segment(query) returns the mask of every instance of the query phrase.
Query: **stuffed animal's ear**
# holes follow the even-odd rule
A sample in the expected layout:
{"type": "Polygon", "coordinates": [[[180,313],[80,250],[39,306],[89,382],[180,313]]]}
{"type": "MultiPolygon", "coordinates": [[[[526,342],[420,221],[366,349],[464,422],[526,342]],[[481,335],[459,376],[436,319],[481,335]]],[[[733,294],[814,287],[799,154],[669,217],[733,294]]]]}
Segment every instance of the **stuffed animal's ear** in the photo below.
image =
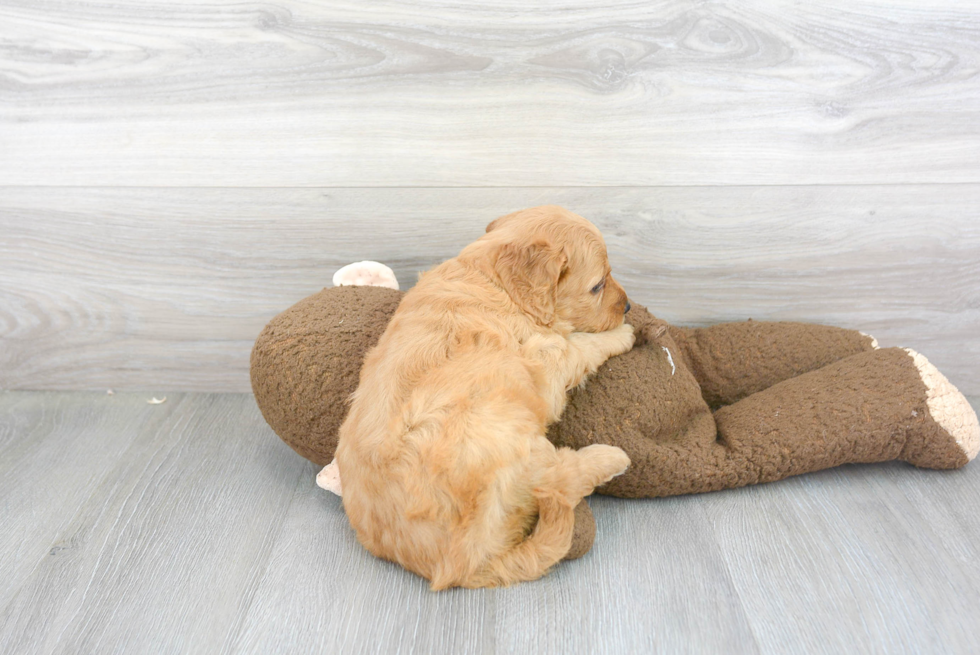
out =
{"type": "Polygon", "coordinates": [[[501,245],[495,263],[495,271],[504,289],[522,310],[533,317],[542,325],[551,325],[554,320],[558,281],[567,264],[567,257],[563,251],[544,239],[540,239],[527,243],[505,243],[501,245]]]}
{"type": "Polygon", "coordinates": [[[388,267],[378,262],[370,261],[362,261],[346,265],[337,271],[333,277],[333,286],[376,286],[399,290],[398,282],[393,271],[388,267]]]}

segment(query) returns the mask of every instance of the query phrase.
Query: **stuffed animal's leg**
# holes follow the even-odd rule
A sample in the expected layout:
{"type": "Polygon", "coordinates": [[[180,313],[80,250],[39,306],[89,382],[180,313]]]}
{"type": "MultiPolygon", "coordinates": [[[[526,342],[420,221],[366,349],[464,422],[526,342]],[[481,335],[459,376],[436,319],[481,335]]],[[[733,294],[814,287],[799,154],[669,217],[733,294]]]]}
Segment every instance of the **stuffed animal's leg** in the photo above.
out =
{"type": "Polygon", "coordinates": [[[962,467],[976,456],[980,446],[980,426],[972,408],[960,392],[920,354],[903,349],[891,348],[858,354],[778,384],[713,413],[697,416],[683,433],[661,443],[627,451],[633,463],[628,471],[597,491],[604,494],[635,497],[637,488],[644,488],[643,496],[664,496],[718,490],[771,481],[849,463],[868,463],[900,459],[920,467],[942,469],[962,467]]]}
{"type": "Polygon", "coordinates": [[[799,323],[746,321],[693,329],[670,327],[669,332],[686,363],[700,385],[706,402],[713,408],[731,404],[777,383],[817,369],[850,356],[878,348],[873,338],[856,331],[833,327],[799,323]]]}
{"type": "Polygon", "coordinates": [[[899,459],[921,467],[943,469],[961,467],[974,458],[980,448],[980,427],[973,409],[959,391],[921,355],[907,349],[891,348],[856,355],[760,392],[714,413],[720,441],[729,450],[731,463],[745,463],[744,482],[763,482],[847,463],[888,461],[899,459]]]}

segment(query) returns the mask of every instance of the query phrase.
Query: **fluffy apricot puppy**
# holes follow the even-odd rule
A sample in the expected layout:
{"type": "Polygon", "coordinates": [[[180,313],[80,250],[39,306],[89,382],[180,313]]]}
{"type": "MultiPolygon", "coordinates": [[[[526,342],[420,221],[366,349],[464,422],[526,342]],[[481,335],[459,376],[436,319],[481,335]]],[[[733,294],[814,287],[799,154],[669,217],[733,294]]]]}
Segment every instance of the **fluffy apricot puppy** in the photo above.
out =
{"type": "Polygon", "coordinates": [[[428,579],[433,589],[503,585],[538,578],[565,555],[571,545],[575,506],[597,486],[625,471],[631,461],[620,448],[596,444],[577,451],[555,448],[545,437],[546,426],[562,415],[568,390],[580,384],[609,357],[628,351],[634,343],[633,328],[622,321],[630,306],[623,288],[611,276],[602,235],[589,221],[559,207],[540,207],[505,216],[488,225],[487,233],[452,259],[421,275],[418,284],[405,295],[377,346],[367,354],[348,416],[340,429],[336,459],[343,482],[343,505],[360,542],[376,556],[391,560],[428,579]]]}

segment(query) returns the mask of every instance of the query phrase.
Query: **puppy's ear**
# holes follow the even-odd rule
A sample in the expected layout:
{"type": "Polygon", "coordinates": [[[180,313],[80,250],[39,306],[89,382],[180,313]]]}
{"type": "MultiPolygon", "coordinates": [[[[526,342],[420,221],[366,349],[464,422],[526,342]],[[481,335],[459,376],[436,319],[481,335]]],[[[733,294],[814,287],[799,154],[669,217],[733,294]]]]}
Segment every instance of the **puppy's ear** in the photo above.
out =
{"type": "Polygon", "coordinates": [[[495,229],[499,228],[502,224],[506,222],[521,212],[515,212],[510,214],[500,217],[491,222],[486,228],[486,232],[488,233],[495,229]]]}
{"type": "Polygon", "coordinates": [[[567,257],[563,251],[544,239],[539,239],[529,243],[506,243],[501,246],[495,264],[495,270],[502,286],[518,306],[542,325],[551,325],[555,318],[558,280],[567,265],[567,257]]]}

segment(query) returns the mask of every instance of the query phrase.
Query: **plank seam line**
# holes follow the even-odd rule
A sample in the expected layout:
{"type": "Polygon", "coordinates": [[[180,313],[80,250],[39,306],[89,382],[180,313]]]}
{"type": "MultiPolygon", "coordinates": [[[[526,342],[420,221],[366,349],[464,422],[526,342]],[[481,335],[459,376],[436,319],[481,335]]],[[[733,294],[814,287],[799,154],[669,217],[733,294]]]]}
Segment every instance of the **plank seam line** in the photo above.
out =
{"type": "Polygon", "coordinates": [[[681,184],[599,185],[398,185],[203,185],[165,185],[155,186],[133,185],[20,185],[0,184],[0,190],[56,189],[121,190],[185,190],[198,189],[203,190],[242,189],[267,190],[329,189],[336,190],[408,190],[412,189],[427,190],[554,189],[558,190],[599,189],[669,189],[768,188],[865,187],[870,188],[979,186],[979,180],[963,182],[906,182],[884,183],[811,183],[775,184],[760,183],[756,184],[681,184]]]}

